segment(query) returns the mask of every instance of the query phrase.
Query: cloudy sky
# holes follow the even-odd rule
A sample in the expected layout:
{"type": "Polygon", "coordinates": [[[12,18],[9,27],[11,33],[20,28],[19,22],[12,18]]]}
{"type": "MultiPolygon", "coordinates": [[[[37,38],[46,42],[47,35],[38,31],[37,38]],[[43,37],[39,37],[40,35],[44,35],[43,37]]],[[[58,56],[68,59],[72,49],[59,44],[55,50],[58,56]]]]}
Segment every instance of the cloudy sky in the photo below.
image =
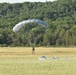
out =
{"type": "Polygon", "coordinates": [[[28,1],[26,2],[41,2],[52,1],[56,1],[54,0],[0,0],[0,3],[6,2],[13,3],[19,2],[18,3],[24,2],[28,1]]]}

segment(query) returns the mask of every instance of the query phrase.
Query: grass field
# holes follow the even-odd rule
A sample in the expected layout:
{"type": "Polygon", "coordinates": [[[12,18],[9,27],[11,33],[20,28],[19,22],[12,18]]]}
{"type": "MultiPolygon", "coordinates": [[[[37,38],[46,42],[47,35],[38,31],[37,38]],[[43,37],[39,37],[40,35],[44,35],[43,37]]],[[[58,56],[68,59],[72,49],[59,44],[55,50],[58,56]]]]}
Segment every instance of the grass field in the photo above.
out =
{"type": "Polygon", "coordinates": [[[32,54],[31,47],[1,47],[0,50],[0,75],[76,75],[76,48],[53,48],[37,47],[35,53],[36,54],[32,54]],[[47,60],[39,60],[38,58],[43,55],[44,55],[49,59],[47,60]],[[50,59],[53,57],[59,57],[59,59],[50,59]]]}

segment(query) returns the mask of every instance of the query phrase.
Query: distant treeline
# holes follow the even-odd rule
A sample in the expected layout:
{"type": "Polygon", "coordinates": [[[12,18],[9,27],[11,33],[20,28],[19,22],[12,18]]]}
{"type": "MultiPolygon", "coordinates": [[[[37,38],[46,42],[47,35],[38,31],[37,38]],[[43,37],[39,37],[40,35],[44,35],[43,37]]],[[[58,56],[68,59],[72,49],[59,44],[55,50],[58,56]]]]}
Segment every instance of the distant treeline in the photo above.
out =
{"type": "Polygon", "coordinates": [[[72,46],[76,46],[76,0],[56,0],[58,1],[50,2],[46,2],[42,3],[40,2],[32,2],[16,3],[12,4],[8,3],[0,3],[0,46],[30,46],[30,40],[31,40],[33,35],[34,35],[36,44],[36,46],[67,46],[65,47],[72,46]],[[39,25],[35,24],[36,23],[30,24],[30,23],[24,26],[18,33],[14,33],[12,30],[13,27],[19,22],[24,20],[28,20],[26,19],[38,19],[43,20],[48,23],[48,24],[47,28],[45,28],[39,25]]]}

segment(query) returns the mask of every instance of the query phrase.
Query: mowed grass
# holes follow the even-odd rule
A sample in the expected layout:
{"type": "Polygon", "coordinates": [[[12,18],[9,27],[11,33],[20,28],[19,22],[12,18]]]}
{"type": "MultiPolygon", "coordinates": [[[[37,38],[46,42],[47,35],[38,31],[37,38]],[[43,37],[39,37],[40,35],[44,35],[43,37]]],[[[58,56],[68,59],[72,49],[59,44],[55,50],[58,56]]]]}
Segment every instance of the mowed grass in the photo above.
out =
{"type": "Polygon", "coordinates": [[[31,47],[1,47],[0,50],[0,75],[76,75],[76,48],[53,48],[37,47],[35,53],[36,54],[32,54],[32,52],[31,47]],[[44,55],[49,59],[45,60],[41,60],[37,59],[42,55],[44,55]],[[50,59],[53,57],[59,57],[59,59],[50,59]]]}

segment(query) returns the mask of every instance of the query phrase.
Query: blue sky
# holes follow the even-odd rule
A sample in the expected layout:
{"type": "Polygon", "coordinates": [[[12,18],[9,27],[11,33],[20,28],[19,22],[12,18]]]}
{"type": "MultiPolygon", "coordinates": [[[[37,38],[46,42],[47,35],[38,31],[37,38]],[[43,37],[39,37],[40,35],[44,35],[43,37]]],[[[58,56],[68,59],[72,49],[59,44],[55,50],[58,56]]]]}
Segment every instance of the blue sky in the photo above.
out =
{"type": "Polygon", "coordinates": [[[56,1],[54,0],[0,0],[0,3],[6,2],[13,3],[19,2],[18,3],[24,2],[28,1],[26,2],[41,2],[52,1],[56,1]]]}

